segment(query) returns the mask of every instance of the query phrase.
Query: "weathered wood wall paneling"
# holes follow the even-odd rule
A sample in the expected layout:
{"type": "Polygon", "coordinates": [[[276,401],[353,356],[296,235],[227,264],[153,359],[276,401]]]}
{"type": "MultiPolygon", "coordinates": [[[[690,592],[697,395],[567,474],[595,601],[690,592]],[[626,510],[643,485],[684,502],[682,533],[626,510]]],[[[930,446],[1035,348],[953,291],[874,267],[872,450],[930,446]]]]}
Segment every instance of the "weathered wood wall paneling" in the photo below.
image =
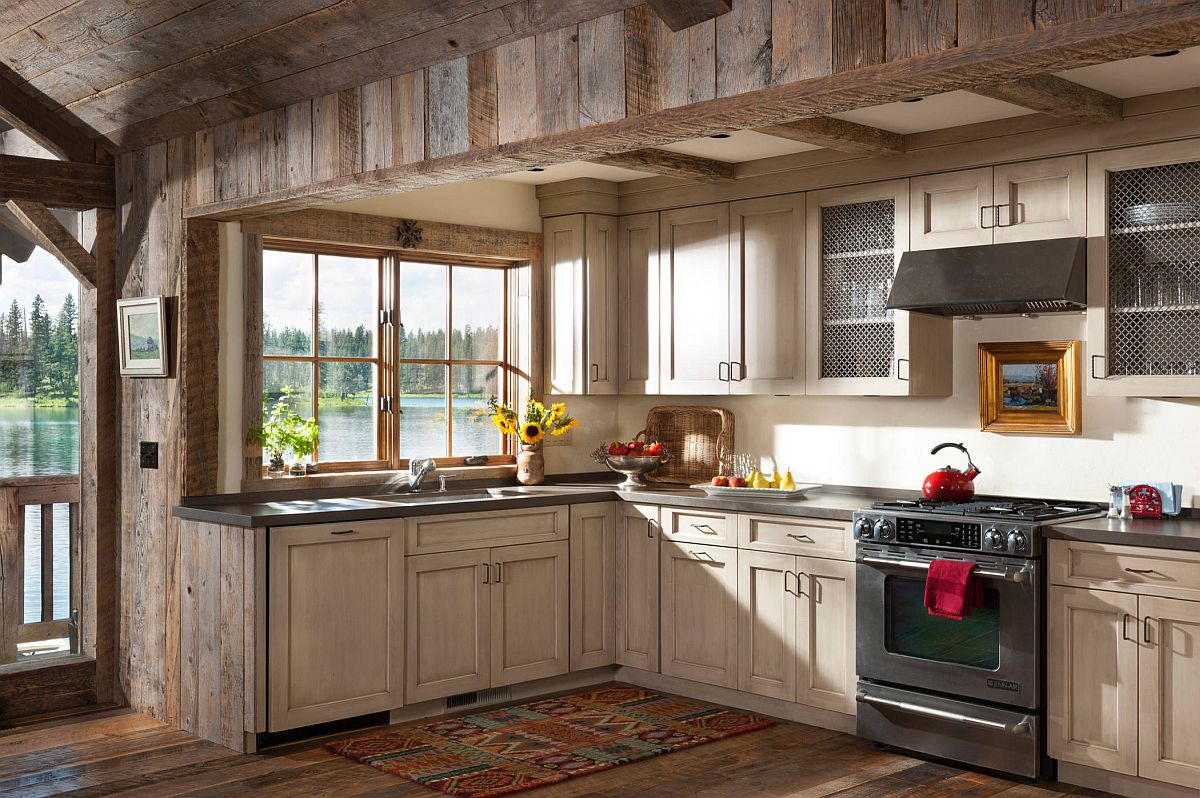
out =
{"type": "Polygon", "coordinates": [[[722,97],[731,96],[764,87],[770,84],[772,71],[772,0],[739,0],[730,12],[716,18],[716,95],[722,97]]]}
{"type": "Polygon", "coordinates": [[[884,62],[885,16],[884,5],[877,0],[839,0],[833,4],[833,72],[847,72],[884,62]]]}
{"type": "Polygon", "coordinates": [[[470,149],[481,149],[493,147],[499,143],[496,55],[494,49],[468,55],[468,140],[470,149]]]}
{"type": "Polygon", "coordinates": [[[772,0],[772,83],[779,84],[827,75],[832,72],[833,0],[772,0]]]}
{"type": "Polygon", "coordinates": [[[426,156],[430,158],[441,157],[463,152],[469,148],[468,127],[468,86],[467,59],[464,57],[426,68],[426,156]]]}
{"type": "MultiPolygon", "coordinates": [[[[232,199],[238,196],[237,159],[238,130],[240,126],[237,122],[229,122],[216,126],[212,130],[213,166],[213,182],[216,201],[232,199]]],[[[318,177],[314,175],[318,179],[328,179],[334,175],[325,175],[318,177]]]]}
{"type": "Polygon", "coordinates": [[[972,2],[958,3],[958,45],[968,45],[1006,36],[1027,32],[1033,29],[1033,3],[1029,0],[972,0],[972,2]]]}
{"type": "Polygon", "coordinates": [[[580,127],[578,66],[579,62],[577,27],[573,26],[537,35],[535,44],[537,90],[538,134],[545,135],[566,132],[580,127]]]}
{"type": "Polygon", "coordinates": [[[891,61],[955,47],[957,43],[957,2],[953,0],[886,0],[886,60],[891,61]]]}
{"type": "Polygon", "coordinates": [[[711,20],[677,32],[672,31],[661,19],[657,25],[656,36],[659,94],[659,104],[661,108],[674,108],[713,99],[716,95],[716,47],[715,22],[711,20]]]}
{"type": "Polygon", "coordinates": [[[534,37],[529,37],[498,47],[496,51],[498,138],[501,144],[529,139],[537,135],[537,102],[536,43],[534,37]]]}
{"type": "Polygon", "coordinates": [[[632,117],[655,112],[661,108],[659,97],[657,55],[657,25],[655,17],[648,7],[642,6],[624,11],[625,35],[625,102],[627,115],[632,117]]]}
{"type": "Polygon", "coordinates": [[[579,125],[583,126],[622,119],[626,116],[625,44],[625,22],[623,13],[614,13],[598,19],[580,23],[578,30],[579,125]]]}
{"type": "Polygon", "coordinates": [[[312,182],[314,178],[313,161],[314,144],[313,109],[313,101],[309,100],[290,105],[285,108],[286,124],[285,145],[286,153],[287,187],[298,187],[312,182]]]}
{"type": "Polygon", "coordinates": [[[287,137],[288,131],[287,108],[278,108],[261,114],[259,151],[260,161],[260,170],[259,183],[264,192],[288,187],[288,156],[287,137]]]}
{"type": "Polygon", "coordinates": [[[394,133],[391,82],[389,78],[363,85],[361,92],[361,171],[369,171],[390,166],[395,162],[392,144],[394,133]]]}
{"type": "Polygon", "coordinates": [[[392,123],[393,139],[393,164],[403,164],[416,162],[425,159],[425,71],[416,71],[392,78],[391,83],[393,119],[392,123]]]}
{"type": "Polygon", "coordinates": [[[180,370],[183,381],[185,473],[183,491],[186,496],[210,495],[218,492],[216,465],[218,458],[218,392],[215,388],[219,383],[218,358],[220,293],[219,289],[220,265],[217,223],[206,220],[189,220],[186,225],[186,233],[183,281],[179,312],[180,370]]]}
{"type": "MultiPolygon", "coordinates": [[[[260,235],[247,234],[243,236],[243,291],[244,343],[246,351],[262,351],[262,239],[260,235]]],[[[242,418],[242,429],[247,430],[262,426],[262,359],[255,358],[247,362],[243,395],[242,418]]],[[[257,480],[262,478],[262,446],[245,439],[243,443],[242,480],[257,480]]]]}

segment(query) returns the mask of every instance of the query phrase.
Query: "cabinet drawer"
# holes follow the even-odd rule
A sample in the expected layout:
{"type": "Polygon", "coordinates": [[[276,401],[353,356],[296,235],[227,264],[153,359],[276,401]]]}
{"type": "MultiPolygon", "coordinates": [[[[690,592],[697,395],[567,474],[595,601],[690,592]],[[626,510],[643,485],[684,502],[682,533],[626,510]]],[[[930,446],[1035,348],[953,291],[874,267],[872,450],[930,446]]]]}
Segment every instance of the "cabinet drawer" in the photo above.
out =
{"type": "Polygon", "coordinates": [[[568,509],[565,505],[494,512],[465,513],[411,518],[407,520],[406,550],[410,555],[561,540],[568,539],[569,521],[568,509]]]}
{"type": "Polygon", "coordinates": [[[738,518],[738,544],[739,548],[847,560],[853,559],[854,554],[851,524],[841,521],[766,515],[740,514],[738,518]]]}
{"type": "Polygon", "coordinates": [[[1050,541],[1050,571],[1053,584],[1196,600],[1200,600],[1200,553],[1125,546],[1064,541],[1050,541]]]}
{"type": "Polygon", "coordinates": [[[736,547],[737,543],[737,513],[676,508],[662,508],[661,518],[664,537],[669,540],[695,543],[736,547]]]}

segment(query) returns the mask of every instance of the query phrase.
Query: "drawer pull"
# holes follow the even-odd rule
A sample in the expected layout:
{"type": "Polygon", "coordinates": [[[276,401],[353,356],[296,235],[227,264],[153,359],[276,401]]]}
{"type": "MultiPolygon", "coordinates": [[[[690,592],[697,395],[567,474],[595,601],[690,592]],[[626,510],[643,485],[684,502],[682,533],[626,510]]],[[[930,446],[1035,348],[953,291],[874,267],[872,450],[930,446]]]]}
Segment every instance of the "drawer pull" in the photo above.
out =
{"type": "Polygon", "coordinates": [[[724,563],[715,560],[711,555],[706,552],[697,552],[689,549],[688,552],[697,560],[705,564],[711,564],[719,567],[723,567],[724,563]]]}
{"type": "Polygon", "coordinates": [[[720,534],[708,524],[692,523],[691,527],[703,534],[712,535],[716,535],[720,534]]]}
{"type": "Polygon", "coordinates": [[[345,529],[347,530],[332,531],[331,535],[339,536],[348,535],[355,535],[359,534],[357,530],[353,529],[345,529]]]}
{"type": "Polygon", "coordinates": [[[1136,569],[1127,567],[1123,569],[1129,573],[1140,575],[1156,574],[1158,572],[1153,569],[1136,569]]]}
{"type": "Polygon", "coordinates": [[[806,534],[787,533],[787,537],[791,538],[803,543],[815,543],[815,540],[813,538],[806,534]]]}

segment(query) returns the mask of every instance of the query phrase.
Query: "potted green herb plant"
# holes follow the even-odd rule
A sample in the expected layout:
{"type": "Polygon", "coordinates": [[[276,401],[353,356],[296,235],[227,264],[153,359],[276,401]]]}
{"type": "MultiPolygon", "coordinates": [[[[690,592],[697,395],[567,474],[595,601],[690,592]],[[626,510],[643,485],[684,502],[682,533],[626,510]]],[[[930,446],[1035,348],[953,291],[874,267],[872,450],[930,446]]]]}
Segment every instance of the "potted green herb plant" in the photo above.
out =
{"type": "Polygon", "coordinates": [[[297,459],[291,470],[292,475],[303,475],[309,471],[302,461],[315,453],[319,435],[317,424],[313,418],[303,419],[291,408],[291,391],[285,387],[283,394],[274,401],[262,426],[250,429],[247,436],[250,442],[261,444],[269,457],[268,476],[278,476],[286,474],[289,469],[283,456],[290,451],[297,459]]]}
{"type": "Polygon", "coordinates": [[[315,453],[319,438],[319,430],[317,422],[311,418],[305,420],[297,417],[292,425],[290,449],[297,458],[291,470],[292,476],[299,476],[316,472],[316,464],[310,460],[315,453]]]}

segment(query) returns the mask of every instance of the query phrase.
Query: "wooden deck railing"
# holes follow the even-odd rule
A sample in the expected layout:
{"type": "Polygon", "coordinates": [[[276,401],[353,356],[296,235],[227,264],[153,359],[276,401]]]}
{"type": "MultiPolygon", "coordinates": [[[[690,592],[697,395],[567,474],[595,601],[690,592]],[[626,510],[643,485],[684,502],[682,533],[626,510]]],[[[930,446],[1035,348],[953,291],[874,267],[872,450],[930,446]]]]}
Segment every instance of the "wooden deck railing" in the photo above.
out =
{"type": "Polygon", "coordinates": [[[0,478],[0,664],[18,660],[18,644],[72,637],[72,608],[77,607],[80,590],[80,537],[78,533],[80,483],[78,475],[0,478]],[[66,507],[69,520],[70,546],[67,612],[64,617],[55,617],[55,596],[54,520],[56,507],[66,507]],[[37,621],[25,622],[25,553],[29,547],[28,534],[37,534],[40,542],[40,615],[37,621]],[[40,507],[40,526],[35,530],[26,530],[26,511],[28,507],[40,507]]]}

